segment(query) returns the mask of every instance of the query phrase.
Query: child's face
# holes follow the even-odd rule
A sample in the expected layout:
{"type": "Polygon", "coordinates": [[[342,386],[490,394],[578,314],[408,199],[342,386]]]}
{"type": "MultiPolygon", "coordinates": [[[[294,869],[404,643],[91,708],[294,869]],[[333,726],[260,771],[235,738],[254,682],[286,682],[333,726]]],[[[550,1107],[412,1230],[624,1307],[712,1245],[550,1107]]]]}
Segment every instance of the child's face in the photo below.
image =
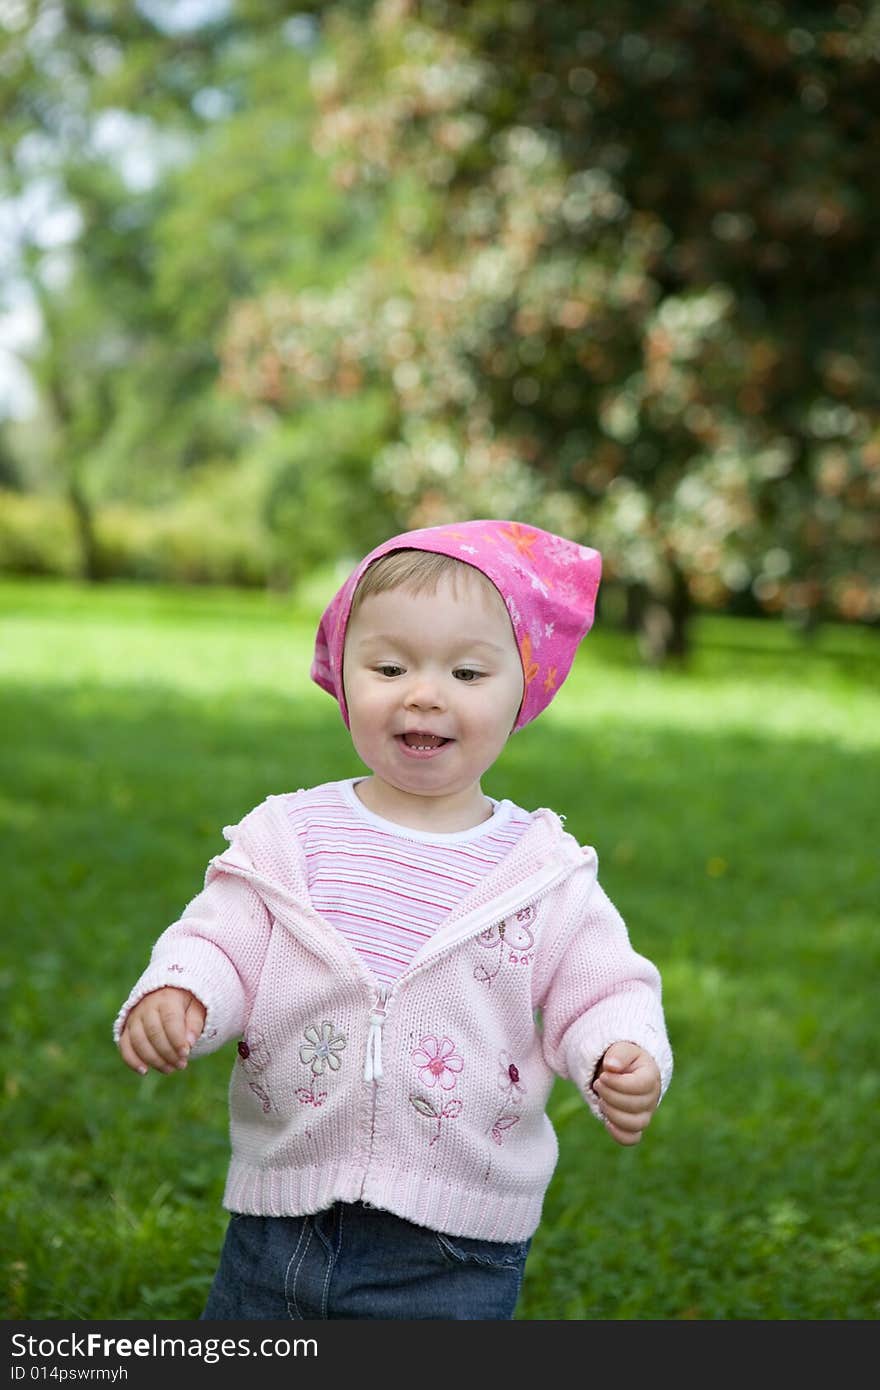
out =
{"type": "Polygon", "coordinates": [[[443,578],[434,593],[413,593],[400,588],[366,597],[349,623],[344,648],[344,684],[352,738],[359,756],[374,774],[372,806],[381,814],[380,803],[399,812],[407,797],[433,798],[432,809],[446,816],[460,812],[473,825],[486,817],[480,779],[501,752],[516,720],[523,694],[522,667],[511,624],[500,595],[480,577],[463,570],[454,579],[443,578]]]}

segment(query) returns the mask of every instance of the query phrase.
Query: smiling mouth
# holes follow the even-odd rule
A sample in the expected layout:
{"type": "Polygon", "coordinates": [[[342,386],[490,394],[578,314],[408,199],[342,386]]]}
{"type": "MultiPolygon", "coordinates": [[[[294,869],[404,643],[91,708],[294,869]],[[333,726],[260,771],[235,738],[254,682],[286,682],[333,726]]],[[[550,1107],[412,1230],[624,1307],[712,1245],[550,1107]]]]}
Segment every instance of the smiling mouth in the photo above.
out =
{"type": "Polygon", "coordinates": [[[412,733],[405,733],[399,736],[406,747],[416,751],[432,751],[443,746],[451,740],[435,735],[419,732],[412,733]]]}

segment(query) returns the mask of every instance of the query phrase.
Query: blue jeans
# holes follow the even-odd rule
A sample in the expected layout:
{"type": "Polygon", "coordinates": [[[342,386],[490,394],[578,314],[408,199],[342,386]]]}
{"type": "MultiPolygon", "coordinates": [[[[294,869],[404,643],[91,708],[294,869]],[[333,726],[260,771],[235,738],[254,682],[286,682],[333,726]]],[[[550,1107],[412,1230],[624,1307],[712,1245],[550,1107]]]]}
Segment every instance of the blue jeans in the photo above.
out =
{"type": "Polygon", "coordinates": [[[218,1268],[202,1318],[210,1320],[439,1319],[499,1320],[512,1318],[521,1284],[530,1241],[504,1243],[446,1235],[411,1223],[384,1210],[360,1203],[337,1203],[319,1214],[297,1217],[268,1217],[233,1214],[228,1226],[218,1268]]]}

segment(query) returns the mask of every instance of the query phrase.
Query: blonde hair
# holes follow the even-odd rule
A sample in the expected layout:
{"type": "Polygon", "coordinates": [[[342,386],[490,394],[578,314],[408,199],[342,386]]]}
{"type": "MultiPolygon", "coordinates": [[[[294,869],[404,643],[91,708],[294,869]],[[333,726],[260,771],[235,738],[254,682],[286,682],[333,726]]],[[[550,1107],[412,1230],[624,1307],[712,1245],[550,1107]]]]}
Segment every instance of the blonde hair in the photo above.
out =
{"type": "Polygon", "coordinates": [[[501,595],[493,583],[477,568],[446,554],[410,549],[402,549],[385,554],[371,564],[358,581],[352,600],[349,615],[350,622],[365,598],[400,588],[408,589],[412,593],[434,593],[441,580],[448,576],[454,585],[458,579],[475,577],[499,600],[501,595]]]}

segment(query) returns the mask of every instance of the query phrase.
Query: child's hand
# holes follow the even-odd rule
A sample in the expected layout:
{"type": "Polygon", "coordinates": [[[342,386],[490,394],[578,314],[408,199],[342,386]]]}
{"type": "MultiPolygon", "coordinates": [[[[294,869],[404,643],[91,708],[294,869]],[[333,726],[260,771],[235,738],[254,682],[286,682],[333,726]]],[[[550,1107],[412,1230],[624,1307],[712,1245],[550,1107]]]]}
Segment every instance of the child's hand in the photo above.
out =
{"type": "Polygon", "coordinates": [[[643,1130],[647,1127],[659,1102],[661,1091],[660,1072],[653,1058],[644,1050],[629,1042],[617,1042],[608,1048],[600,1064],[592,1088],[600,1099],[607,1129],[613,1138],[621,1145],[633,1145],[640,1142],[643,1130]]]}
{"type": "Polygon", "coordinates": [[[119,1039],[120,1051],[125,1064],[143,1076],[150,1066],[166,1074],[185,1067],[191,1047],[202,1033],[207,1010],[190,991],[172,987],[163,987],[148,994],[130,1011],[119,1039]]]}

